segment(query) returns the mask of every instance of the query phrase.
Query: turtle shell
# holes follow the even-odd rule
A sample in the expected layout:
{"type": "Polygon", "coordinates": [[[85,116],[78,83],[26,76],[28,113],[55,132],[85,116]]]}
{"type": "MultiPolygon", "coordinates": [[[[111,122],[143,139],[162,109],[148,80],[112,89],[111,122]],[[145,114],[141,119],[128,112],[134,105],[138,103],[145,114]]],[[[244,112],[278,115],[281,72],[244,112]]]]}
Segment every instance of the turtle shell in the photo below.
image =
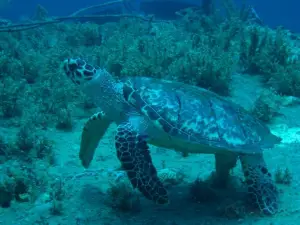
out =
{"type": "Polygon", "coordinates": [[[227,100],[208,90],[177,82],[141,77],[133,77],[124,82],[123,93],[125,100],[139,112],[155,124],[155,126],[162,130],[170,136],[191,143],[196,143],[209,146],[215,148],[220,148],[235,152],[250,153],[254,153],[261,152],[263,148],[271,148],[282,140],[271,133],[267,126],[244,109],[236,104],[227,100]]]}

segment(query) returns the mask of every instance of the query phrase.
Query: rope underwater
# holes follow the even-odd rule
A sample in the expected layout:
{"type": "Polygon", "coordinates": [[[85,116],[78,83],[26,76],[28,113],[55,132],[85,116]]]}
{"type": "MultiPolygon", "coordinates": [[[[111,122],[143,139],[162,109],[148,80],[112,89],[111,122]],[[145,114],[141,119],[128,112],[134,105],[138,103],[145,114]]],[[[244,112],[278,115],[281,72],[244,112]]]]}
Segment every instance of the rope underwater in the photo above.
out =
{"type": "Polygon", "coordinates": [[[97,19],[113,17],[111,18],[120,18],[125,17],[123,18],[129,17],[139,19],[145,21],[153,21],[153,16],[148,17],[148,18],[143,16],[130,14],[118,14],[96,15],[85,15],[79,16],[80,13],[93,9],[100,8],[119,3],[125,3],[123,2],[127,0],[114,0],[116,1],[112,1],[96,5],[95,5],[80,9],[68,16],[62,17],[55,17],[51,19],[43,21],[39,21],[27,23],[21,23],[5,25],[0,26],[0,33],[3,32],[12,32],[23,31],[36,28],[47,25],[52,24],[60,23],[66,21],[84,19],[97,20],[97,19]]]}

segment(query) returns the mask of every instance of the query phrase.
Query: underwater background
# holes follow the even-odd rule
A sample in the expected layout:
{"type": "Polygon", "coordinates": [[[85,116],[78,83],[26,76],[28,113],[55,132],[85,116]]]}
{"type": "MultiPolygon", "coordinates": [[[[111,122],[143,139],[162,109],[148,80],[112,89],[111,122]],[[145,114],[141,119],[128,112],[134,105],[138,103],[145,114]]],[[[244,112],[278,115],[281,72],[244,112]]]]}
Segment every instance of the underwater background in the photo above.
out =
{"type": "MultiPolygon", "coordinates": [[[[108,0],[67,1],[53,0],[52,1],[46,0],[29,0],[25,1],[21,0],[3,0],[5,7],[0,8],[0,16],[13,20],[17,20],[23,17],[27,17],[31,16],[34,12],[35,8],[37,4],[42,4],[48,11],[50,15],[59,16],[67,15],[75,11],[80,8],[101,3],[102,2],[108,2],[108,0]]],[[[248,0],[247,2],[255,8],[259,15],[269,26],[274,27],[281,25],[295,32],[300,32],[300,26],[298,22],[300,19],[299,10],[300,6],[300,2],[296,0],[287,0],[283,2],[280,0],[248,0]]],[[[169,7],[177,2],[177,4],[183,2],[193,5],[200,5],[203,0],[174,0],[172,4],[169,4],[169,7]]],[[[244,0],[233,0],[237,4],[241,4],[244,0]]],[[[142,0],[130,0],[133,2],[139,2],[142,0]]],[[[220,3],[220,0],[215,1],[220,3]]]]}
{"type": "Polygon", "coordinates": [[[85,225],[89,224],[118,225],[254,225],[300,225],[300,45],[299,2],[294,0],[276,1],[189,0],[91,1],[42,1],[0,0],[0,225],[85,225]],[[81,57],[91,64],[104,68],[118,79],[130,76],[140,76],[177,81],[209,90],[245,109],[252,116],[268,126],[272,133],[282,138],[281,143],[263,152],[266,162],[279,191],[280,201],[278,213],[274,215],[264,215],[250,206],[246,197],[245,182],[240,163],[231,171],[229,183],[226,188],[215,188],[211,182],[215,168],[214,155],[181,153],[150,145],[151,155],[159,176],[170,193],[170,204],[166,206],[155,205],[131,187],[116,155],[115,142],[116,125],[112,123],[99,144],[92,163],[88,169],[84,169],[79,159],[79,153],[82,130],[89,118],[100,109],[69,80],[61,68],[63,60],[70,57],[81,57]]]}

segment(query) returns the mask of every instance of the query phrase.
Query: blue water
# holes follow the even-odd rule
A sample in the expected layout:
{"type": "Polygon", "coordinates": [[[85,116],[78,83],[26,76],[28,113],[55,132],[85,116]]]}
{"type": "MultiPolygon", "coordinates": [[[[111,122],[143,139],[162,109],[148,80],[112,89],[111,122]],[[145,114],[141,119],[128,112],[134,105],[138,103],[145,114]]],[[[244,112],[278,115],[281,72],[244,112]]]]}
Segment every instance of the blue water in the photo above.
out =
{"type": "MultiPolygon", "coordinates": [[[[300,225],[300,153],[300,35],[291,35],[280,29],[273,29],[280,25],[300,34],[300,0],[248,0],[260,19],[242,22],[219,14],[202,16],[210,10],[191,12],[176,21],[175,11],[187,7],[200,5],[204,0],[130,0],[97,10],[83,11],[82,15],[106,14],[125,12],[139,15],[139,19],[120,18],[102,17],[104,21],[73,17],[71,23],[50,18],[70,15],[80,9],[112,0],[13,0],[4,7],[3,2],[10,0],[0,0],[0,19],[10,19],[14,24],[6,26],[0,20],[0,225],[198,225],[202,224],[225,225],[300,225]],[[21,23],[33,17],[39,3],[49,12],[50,21],[31,26],[21,23]],[[227,150],[236,151],[236,158],[229,155],[197,154],[219,149],[220,153],[227,150]],[[162,206],[148,200],[161,200],[166,203],[166,188],[169,193],[170,204],[162,206]],[[155,14],[157,20],[148,21],[143,18],[143,14],[155,14]],[[242,163],[232,170],[228,178],[228,169],[235,165],[238,156],[242,163]],[[158,140],[158,146],[147,145],[147,136],[151,140],[158,140]],[[266,209],[258,208],[262,202],[266,203],[266,209]],[[263,152],[263,159],[259,153],[266,147],[271,147],[263,152]],[[117,123],[109,127],[110,118],[117,123]],[[173,80],[195,85],[188,86],[173,80]],[[245,198],[250,193],[255,199],[245,198]],[[160,78],[172,81],[163,83],[160,78]],[[102,139],[97,147],[97,138],[102,139]],[[91,159],[90,168],[85,168],[91,159]],[[172,148],[183,151],[176,153],[172,148]],[[136,185],[139,191],[132,191],[136,185]]],[[[233,0],[239,8],[243,0],[233,0]]],[[[218,7],[223,13],[225,7],[218,7]]]]}
{"type": "MultiPolygon", "coordinates": [[[[63,0],[65,1],[57,0],[12,0],[11,4],[6,8],[2,10],[0,8],[0,16],[5,18],[10,19],[15,21],[23,17],[30,17],[34,12],[36,5],[39,4],[43,5],[48,11],[51,15],[56,16],[62,16],[67,15],[73,12],[82,7],[89,6],[89,5],[98,4],[108,0],[87,0],[83,1],[77,0],[63,0]]],[[[268,25],[272,27],[275,27],[279,25],[283,26],[295,32],[300,32],[300,16],[299,12],[300,6],[300,1],[298,0],[249,0],[248,3],[254,6],[257,12],[263,21],[268,25]]],[[[202,1],[199,0],[180,0],[182,1],[197,5],[202,1]]],[[[241,0],[236,0],[236,2],[241,2],[241,0]]],[[[170,3],[171,6],[174,3],[170,3]]]]}

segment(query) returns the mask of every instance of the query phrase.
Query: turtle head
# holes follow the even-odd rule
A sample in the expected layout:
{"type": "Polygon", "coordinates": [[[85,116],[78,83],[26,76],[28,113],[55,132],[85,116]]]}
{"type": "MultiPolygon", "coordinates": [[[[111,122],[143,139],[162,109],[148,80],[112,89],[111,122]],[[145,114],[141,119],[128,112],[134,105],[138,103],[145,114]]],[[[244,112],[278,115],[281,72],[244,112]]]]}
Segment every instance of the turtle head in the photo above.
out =
{"type": "Polygon", "coordinates": [[[99,75],[98,73],[99,67],[95,67],[91,65],[86,63],[84,60],[77,58],[69,58],[63,61],[63,68],[65,73],[72,81],[74,83],[77,85],[81,85],[85,84],[94,79],[99,75]]]}
{"type": "Polygon", "coordinates": [[[79,86],[82,91],[93,100],[95,104],[107,113],[109,110],[118,108],[120,104],[115,100],[122,99],[123,94],[122,89],[122,83],[116,81],[112,75],[104,69],[90,65],[83,60],[78,58],[69,58],[63,61],[63,68],[64,72],[72,81],[74,83],[79,86]]]}

